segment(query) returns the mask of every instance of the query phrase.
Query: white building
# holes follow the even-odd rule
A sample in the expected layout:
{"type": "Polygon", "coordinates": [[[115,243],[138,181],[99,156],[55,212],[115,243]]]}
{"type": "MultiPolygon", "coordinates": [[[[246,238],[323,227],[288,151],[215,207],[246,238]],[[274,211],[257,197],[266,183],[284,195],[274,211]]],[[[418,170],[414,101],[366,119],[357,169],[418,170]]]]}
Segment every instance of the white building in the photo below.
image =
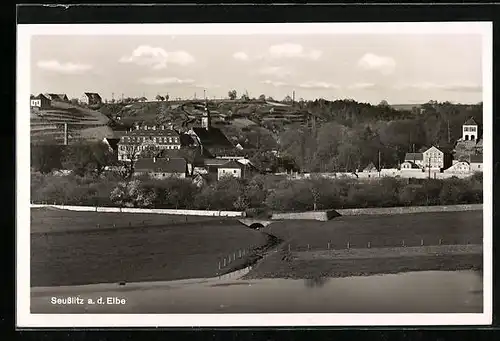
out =
{"type": "Polygon", "coordinates": [[[238,162],[234,161],[229,161],[221,165],[217,168],[217,179],[219,180],[224,177],[227,176],[232,176],[237,178],[241,178],[242,176],[242,169],[244,166],[238,162]]]}

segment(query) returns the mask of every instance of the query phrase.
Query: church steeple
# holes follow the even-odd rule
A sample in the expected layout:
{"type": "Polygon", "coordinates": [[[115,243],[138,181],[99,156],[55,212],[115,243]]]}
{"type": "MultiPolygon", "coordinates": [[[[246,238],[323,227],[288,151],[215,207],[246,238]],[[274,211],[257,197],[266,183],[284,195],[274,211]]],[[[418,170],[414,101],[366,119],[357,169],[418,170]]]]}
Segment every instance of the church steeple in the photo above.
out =
{"type": "Polygon", "coordinates": [[[205,101],[204,114],[203,112],[202,121],[202,128],[209,130],[211,126],[211,121],[210,112],[208,108],[208,101],[205,101]]]}
{"type": "Polygon", "coordinates": [[[463,125],[463,131],[462,140],[467,141],[476,141],[478,137],[478,125],[472,117],[470,117],[463,125]]]}

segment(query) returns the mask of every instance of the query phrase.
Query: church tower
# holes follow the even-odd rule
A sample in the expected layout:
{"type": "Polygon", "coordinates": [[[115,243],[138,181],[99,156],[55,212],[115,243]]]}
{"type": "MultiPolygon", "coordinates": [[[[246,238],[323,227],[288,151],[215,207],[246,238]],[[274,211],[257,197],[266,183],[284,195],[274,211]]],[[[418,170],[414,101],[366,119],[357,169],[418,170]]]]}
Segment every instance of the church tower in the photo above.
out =
{"type": "Polygon", "coordinates": [[[463,131],[462,140],[465,141],[477,141],[478,135],[478,126],[474,119],[471,116],[463,125],[463,131]]]}
{"type": "Polygon", "coordinates": [[[208,108],[208,102],[206,102],[205,105],[204,112],[202,118],[202,128],[209,130],[211,126],[211,123],[210,112],[208,108]]]}

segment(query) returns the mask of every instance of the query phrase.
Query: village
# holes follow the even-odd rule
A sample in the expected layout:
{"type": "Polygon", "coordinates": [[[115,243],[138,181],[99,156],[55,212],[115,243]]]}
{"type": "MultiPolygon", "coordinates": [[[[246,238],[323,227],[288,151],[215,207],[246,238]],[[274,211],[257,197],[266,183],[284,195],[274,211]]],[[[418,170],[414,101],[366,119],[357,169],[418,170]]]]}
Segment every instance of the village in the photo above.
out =
{"type": "MultiPolygon", "coordinates": [[[[212,125],[211,112],[205,104],[201,118],[201,125],[174,127],[172,123],[159,125],[155,124],[135,123],[133,128],[126,131],[114,131],[112,135],[102,139],[119,162],[134,163],[134,175],[138,176],[146,174],[157,179],[172,177],[185,178],[190,176],[196,184],[218,180],[225,176],[242,177],[250,177],[265,170],[256,168],[245,154],[240,144],[233,145],[220,129],[212,125]]],[[[362,169],[357,169],[353,172],[316,173],[289,170],[277,175],[285,175],[290,179],[298,179],[314,177],[336,178],[341,177],[364,179],[376,179],[381,177],[424,178],[443,179],[453,177],[465,178],[483,170],[482,163],[482,139],[479,135],[480,128],[472,117],[462,124],[462,137],[457,141],[453,150],[442,150],[437,146],[431,146],[419,152],[407,152],[398,168],[384,168],[371,162],[362,169]]],[[[49,109],[53,102],[70,103],[66,94],[40,94],[30,98],[30,106],[35,112],[49,109]]],[[[73,105],[89,107],[102,105],[101,95],[95,93],[85,92],[78,102],[72,101],[73,105]]],[[[64,123],[64,144],[68,143],[68,124],[64,123]]],[[[279,156],[278,150],[271,150],[275,155],[279,156]]],[[[144,101],[147,99],[143,98],[137,100],[144,101]]]]}

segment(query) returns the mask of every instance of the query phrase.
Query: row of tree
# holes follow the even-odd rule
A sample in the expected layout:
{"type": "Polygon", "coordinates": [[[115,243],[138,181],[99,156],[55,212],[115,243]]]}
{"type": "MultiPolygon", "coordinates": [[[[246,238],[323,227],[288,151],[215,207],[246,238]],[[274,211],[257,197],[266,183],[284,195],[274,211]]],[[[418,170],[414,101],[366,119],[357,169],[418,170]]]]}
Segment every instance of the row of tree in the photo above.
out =
{"type": "Polygon", "coordinates": [[[87,177],[44,175],[40,173],[33,173],[31,182],[32,200],[36,202],[59,203],[70,205],[88,205],[133,207],[224,210],[245,210],[250,213],[274,211],[301,211],[319,209],[326,209],[428,205],[473,204],[482,202],[482,176],[479,174],[468,179],[448,179],[444,180],[424,179],[414,183],[404,180],[388,178],[370,182],[356,182],[346,179],[331,180],[327,179],[288,180],[282,177],[270,175],[258,175],[250,179],[224,178],[217,182],[199,188],[188,179],[178,179],[156,180],[145,177],[131,181],[123,181],[116,177],[109,176],[97,180],[87,177]]]}

